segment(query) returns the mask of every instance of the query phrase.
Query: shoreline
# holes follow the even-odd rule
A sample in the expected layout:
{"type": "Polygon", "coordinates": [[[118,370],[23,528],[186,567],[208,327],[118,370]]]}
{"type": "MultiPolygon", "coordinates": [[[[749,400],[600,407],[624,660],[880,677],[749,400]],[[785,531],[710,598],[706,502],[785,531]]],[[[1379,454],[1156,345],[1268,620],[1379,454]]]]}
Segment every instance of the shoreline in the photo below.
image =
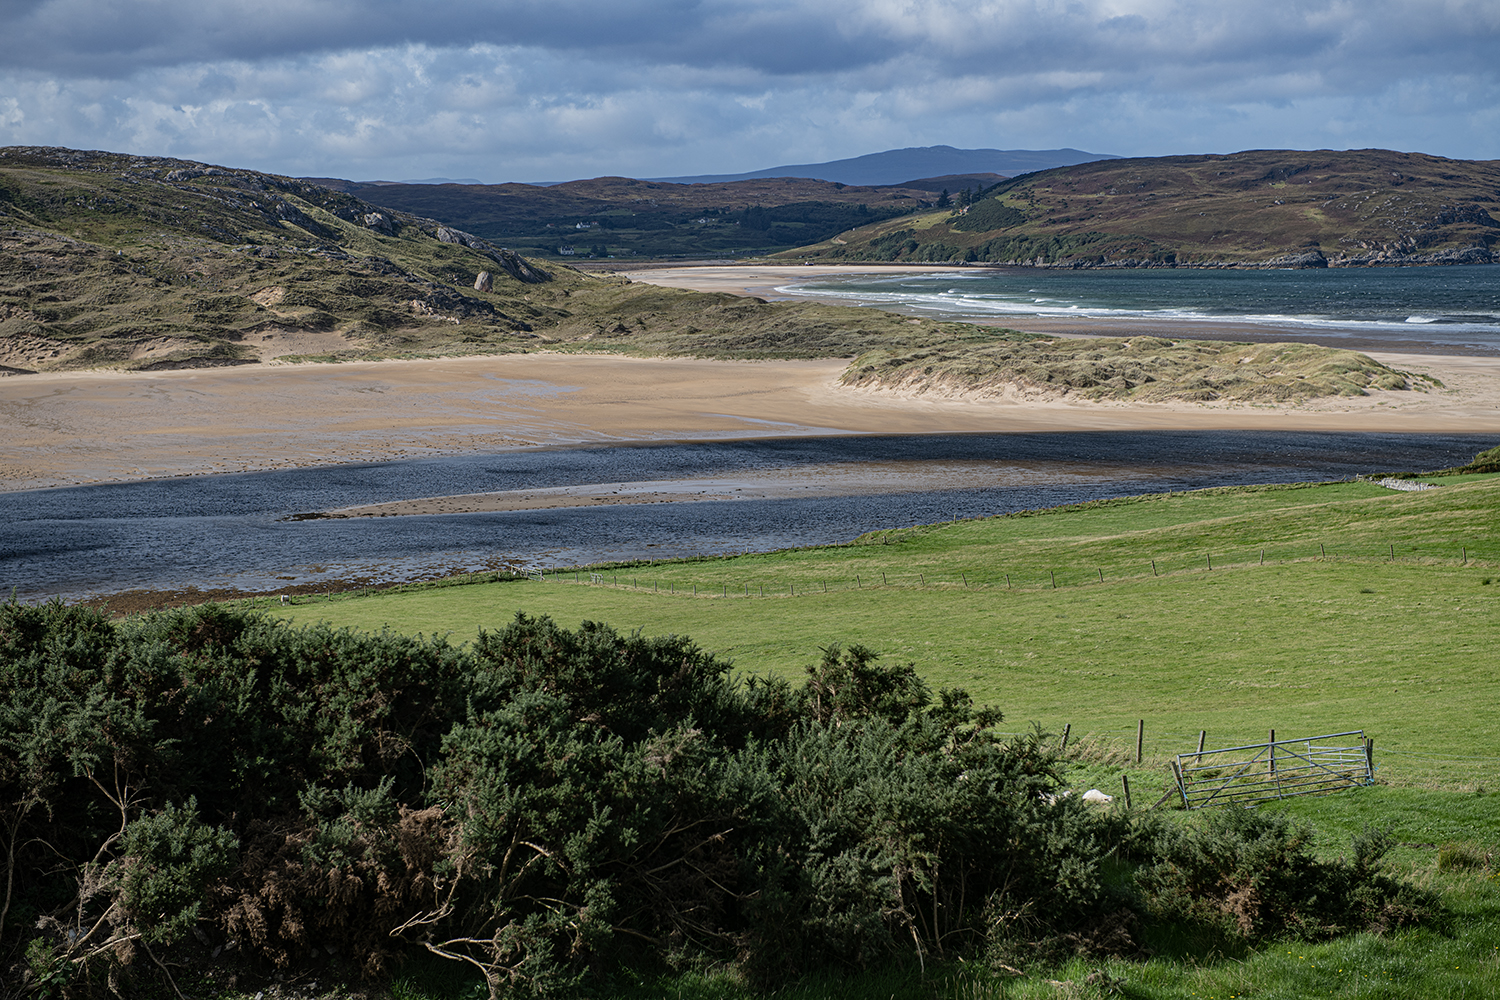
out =
{"type": "MultiPolygon", "coordinates": [[[[1435,345],[1426,341],[1361,336],[1359,327],[1350,327],[1348,332],[1327,332],[1298,325],[1242,320],[1159,319],[1142,317],[1089,317],[1028,316],[1019,314],[1001,317],[948,317],[954,321],[1068,338],[1159,336],[1163,338],[1262,343],[1299,342],[1369,354],[1373,352],[1432,355],[1438,357],[1500,357],[1500,352],[1455,345],[1435,345]]],[[[869,265],[724,265],[714,266],[619,269],[615,272],[633,281],[689,290],[746,295],[773,301],[809,301],[862,308],[880,307],[852,304],[848,298],[816,293],[790,293],[780,290],[787,284],[820,276],[848,276],[881,273],[984,272],[983,265],[885,265],[877,269],[869,265]]]]}

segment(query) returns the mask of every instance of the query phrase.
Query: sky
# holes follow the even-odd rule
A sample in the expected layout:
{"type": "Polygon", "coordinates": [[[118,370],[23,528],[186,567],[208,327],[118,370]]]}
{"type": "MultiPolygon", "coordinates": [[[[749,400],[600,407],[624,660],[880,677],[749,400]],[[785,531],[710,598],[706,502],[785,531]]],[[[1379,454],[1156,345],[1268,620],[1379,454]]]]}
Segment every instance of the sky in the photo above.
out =
{"type": "Polygon", "coordinates": [[[646,177],[739,172],[923,145],[1011,149],[1073,148],[1132,157],[1257,149],[1386,148],[1468,159],[1500,159],[1500,0],[803,0],[0,0],[0,145],[53,145],[176,157],[292,175],[372,179],[475,178],[486,182],[563,180],[606,175],[646,177]]]}

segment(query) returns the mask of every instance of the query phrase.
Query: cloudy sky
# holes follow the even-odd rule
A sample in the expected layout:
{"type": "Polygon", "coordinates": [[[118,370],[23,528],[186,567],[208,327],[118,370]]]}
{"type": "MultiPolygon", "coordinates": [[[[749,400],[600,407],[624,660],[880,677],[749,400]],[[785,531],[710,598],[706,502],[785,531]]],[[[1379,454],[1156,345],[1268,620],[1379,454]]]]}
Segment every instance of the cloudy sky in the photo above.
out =
{"type": "Polygon", "coordinates": [[[0,144],[46,144],[172,156],[292,174],[371,179],[473,177],[489,182],[736,172],[914,146],[1081,149],[1129,156],[1266,148],[1395,148],[1462,158],[1500,159],[1500,0],[513,0],[0,0],[0,144]]]}

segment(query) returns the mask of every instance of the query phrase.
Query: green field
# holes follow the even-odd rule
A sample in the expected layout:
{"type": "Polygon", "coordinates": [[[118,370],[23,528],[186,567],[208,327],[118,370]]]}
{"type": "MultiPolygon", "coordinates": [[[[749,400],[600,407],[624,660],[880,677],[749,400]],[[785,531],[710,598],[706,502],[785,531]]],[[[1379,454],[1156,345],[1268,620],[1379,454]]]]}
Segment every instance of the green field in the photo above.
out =
{"type": "Polygon", "coordinates": [[[912,661],[933,686],[958,686],[1004,711],[1013,730],[1031,724],[1132,742],[1138,720],[1146,720],[1146,751],[1158,762],[1195,744],[1198,730],[1208,730],[1210,747],[1252,742],[1274,728],[1284,737],[1364,729],[1378,740],[1382,775],[1393,782],[1467,788],[1474,772],[1441,763],[1449,757],[1491,757],[1483,766],[1500,779],[1500,720],[1483,709],[1500,693],[1490,652],[1500,620],[1500,476],[1448,479],[1442,489],[1400,493],[1364,483],[1214,490],[1106,501],[1042,512],[873,533],[848,545],[709,559],[559,572],[537,579],[304,601],[283,612],[294,620],[467,638],[524,610],[572,626],[587,618],[650,634],[686,634],[746,672],[797,675],[829,642],[866,644],[889,660],[912,661]]]}
{"type": "MultiPolygon", "coordinates": [[[[1334,857],[1367,825],[1390,829],[1398,844],[1388,860],[1393,872],[1440,891],[1452,915],[1446,926],[1384,935],[1360,934],[1321,944],[1280,943],[1237,955],[1203,954],[1186,942],[1153,941],[1151,959],[1078,960],[1018,979],[979,968],[893,969],[845,980],[805,983],[778,996],[1145,997],[1492,997],[1500,990],[1500,896],[1494,856],[1500,853],[1500,685],[1493,648],[1500,626],[1500,475],[1444,477],[1438,490],[1399,493],[1366,483],[1220,489],[1098,502],[1025,514],[873,533],[848,545],[659,564],[582,568],[536,578],[307,599],[282,611],[290,620],[467,637],[525,610],[572,626],[587,618],[649,633],[686,633],[748,673],[799,674],[828,642],[863,643],[893,661],[913,661],[932,686],[960,686],[1006,712],[1005,728],[1020,732],[1035,722],[1054,734],[1071,723],[1078,789],[1096,786],[1118,795],[1120,775],[1130,777],[1138,809],[1169,788],[1166,764],[1207,730],[1209,748],[1264,740],[1272,727],[1281,739],[1361,729],[1376,739],[1377,786],[1280,806],[1315,827],[1318,850],[1334,857]],[[1135,726],[1145,719],[1144,760],[1133,762],[1135,726]]],[[[638,996],[744,997],[743,986],[707,974],[642,984],[638,996]]],[[[417,977],[399,985],[398,997],[449,997],[417,977]]]]}

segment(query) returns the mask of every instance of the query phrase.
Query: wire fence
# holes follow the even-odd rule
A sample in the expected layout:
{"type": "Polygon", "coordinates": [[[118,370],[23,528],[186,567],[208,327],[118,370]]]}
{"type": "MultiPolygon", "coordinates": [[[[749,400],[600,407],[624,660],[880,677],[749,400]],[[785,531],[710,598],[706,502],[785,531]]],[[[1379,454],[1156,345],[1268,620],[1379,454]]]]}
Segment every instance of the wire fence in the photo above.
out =
{"type": "MultiPolygon", "coordinates": [[[[903,588],[1030,591],[1097,586],[1195,574],[1222,573],[1300,563],[1403,565],[1425,567],[1472,568],[1480,572],[1500,566],[1500,542],[1488,539],[1447,543],[1301,542],[1205,549],[1130,560],[1102,558],[1094,565],[975,565],[955,570],[949,567],[881,568],[876,559],[835,574],[784,572],[768,578],[746,573],[726,582],[717,570],[721,560],[685,560],[658,564],[530,570],[526,576],[537,582],[561,582],[665,594],[723,598],[791,597],[838,592],[903,588]]],[[[1500,577],[1484,577],[1480,583],[1500,583],[1500,577]]]]}

